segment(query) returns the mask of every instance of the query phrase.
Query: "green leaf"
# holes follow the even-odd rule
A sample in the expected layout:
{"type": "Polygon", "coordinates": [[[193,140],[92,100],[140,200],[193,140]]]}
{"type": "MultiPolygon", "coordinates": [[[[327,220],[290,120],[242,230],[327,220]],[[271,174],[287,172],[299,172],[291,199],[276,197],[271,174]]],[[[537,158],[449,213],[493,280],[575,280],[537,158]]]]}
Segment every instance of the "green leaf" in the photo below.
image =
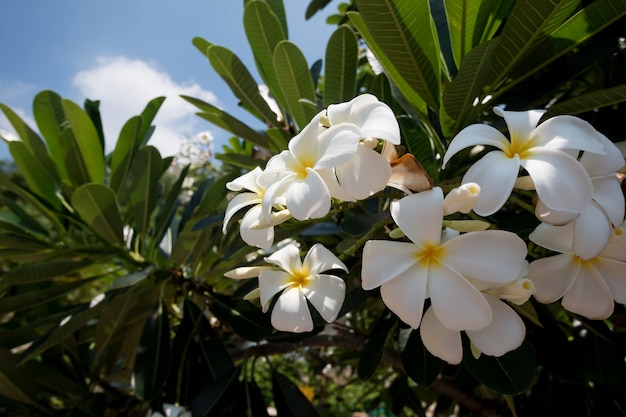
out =
{"type": "Polygon", "coordinates": [[[500,393],[513,395],[525,392],[531,385],[535,377],[535,373],[537,368],[532,347],[527,343],[523,343],[519,348],[500,357],[495,357],[482,354],[478,359],[474,358],[468,343],[464,343],[463,363],[472,375],[480,382],[484,384],[488,387],[500,393]]]}
{"type": "Polygon", "coordinates": [[[118,197],[123,197],[122,193],[132,165],[134,156],[140,144],[143,121],[141,116],[134,116],[125,123],[121,131],[110,159],[111,173],[111,177],[110,181],[111,187],[116,193],[118,197]]]}
{"type": "Polygon", "coordinates": [[[99,109],[100,101],[94,101],[86,99],[84,103],[84,109],[87,114],[92,122],[97,132],[100,142],[100,146],[104,149],[105,145],[105,141],[100,112],[99,109]]]}
{"type": "Polygon", "coordinates": [[[490,63],[489,74],[487,82],[490,86],[492,91],[497,89],[527,56],[534,46],[547,37],[551,32],[568,18],[580,2],[580,0],[545,0],[541,1],[524,0],[515,2],[505,25],[499,37],[500,39],[494,50],[490,63]]]}
{"type": "Polygon", "coordinates": [[[561,114],[568,114],[572,115],[595,110],[600,108],[617,104],[626,101],[626,83],[612,88],[600,89],[590,92],[556,104],[548,109],[547,114],[543,116],[544,119],[561,114]]]}
{"type": "Polygon", "coordinates": [[[360,356],[357,370],[360,378],[367,381],[375,372],[382,357],[387,340],[397,321],[397,317],[389,310],[385,309],[372,328],[364,345],[360,356]]]}
{"type": "Polygon", "coordinates": [[[158,395],[168,375],[171,360],[170,355],[170,349],[169,319],[165,303],[160,299],[154,306],[150,315],[143,329],[136,357],[133,376],[134,376],[135,394],[141,399],[149,401],[158,395]]]}
{"type": "Polygon", "coordinates": [[[72,205],[80,216],[101,238],[110,243],[116,245],[123,245],[123,226],[115,192],[110,188],[102,184],[85,184],[78,188],[72,195],[72,205]]]}
{"type": "Polygon", "coordinates": [[[278,82],[280,86],[280,90],[285,98],[285,102],[288,112],[300,129],[304,128],[315,115],[317,111],[301,101],[304,100],[315,103],[316,99],[314,87],[311,75],[304,55],[296,45],[288,41],[281,41],[277,45],[274,51],[273,61],[275,70],[278,77],[278,82]]]}
{"type": "Polygon", "coordinates": [[[150,267],[122,276],[116,279],[111,283],[110,290],[118,289],[130,286],[134,286],[145,279],[152,274],[155,270],[155,266],[150,266],[150,267]]]}
{"type": "Polygon", "coordinates": [[[103,150],[97,131],[88,115],[78,105],[71,101],[63,98],[61,102],[63,110],[67,119],[69,130],[64,130],[61,136],[61,140],[73,141],[69,145],[68,153],[65,156],[65,161],[68,165],[68,171],[71,179],[75,185],[81,185],[90,182],[102,183],[104,181],[105,169],[103,150]]]}
{"type": "Polygon", "coordinates": [[[158,150],[152,146],[147,146],[140,149],[137,153],[131,169],[131,173],[133,188],[131,192],[131,203],[137,231],[143,234],[147,233],[150,223],[150,219],[157,203],[157,186],[162,172],[161,168],[162,162],[160,154],[158,150]]]}
{"type": "Polygon", "coordinates": [[[101,277],[98,276],[85,279],[79,279],[71,282],[61,283],[56,283],[44,289],[24,292],[0,298],[0,313],[16,312],[31,308],[47,303],[63,296],[101,277]]]}
{"type": "Polygon", "coordinates": [[[210,47],[214,46],[214,44],[201,37],[195,37],[192,39],[192,43],[203,55],[207,56],[208,50],[210,47]]]}
{"type": "Polygon", "coordinates": [[[9,350],[0,348],[0,397],[27,404],[33,405],[37,405],[36,399],[37,393],[34,385],[32,382],[32,376],[24,373],[22,369],[18,368],[16,358],[9,350]]]}
{"type": "Polygon", "coordinates": [[[410,329],[402,329],[399,333],[400,356],[407,375],[420,386],[425,387],[429,387],[437,378],[443,369],[445,362],[431,354],[425,347],[422,341],[419,331],[410,329]]]}
{"type": "Polygon", "coordinates": [[[332,35],[328,43],[326,50],[326,61],[324,81],[324,90],[323,105],[326,107],[331,104],[349,101],[356,95],[356,76],[358,64],[358,46],[357,39],[352,29],[345,25],[339,27],[332,35]]]}
{"type": "Polygon", "coordinates": [[[57,196],[55,191],[57,187],[49,173],[38,159],[31,154],[24,143],[19,141],[12,141],[8,143],[9,150],[18,169],[32,192],[41,197],[57,210],[61,211],[61,202],[57,196]]]}
{"type": "MultiPolygon", "coordinates": [[[[189,408],[193,416],[204,417],[210,416],[211,411],[223,412],[219,409],[219,405],[226,405],[220,400],[228,399],[228,392],[235,388],[239,381],[237,378],[241,370],[238,366],[231,371],[207,386],[190,402],[189,408]]],[[[235,396],[234,401],[242,401],[242,398],[235,396]]]]}
{"type": "MultiPolygon", "coordinates": [[[[441,52],[432,19],[428,0],[357,0],[356,4],[360,14],[367,28],[368,35],[361,33],[371,48],[370,39],[378,45],[372,50],[386,70],[391,65],[398,73],[388,72],[391,78],[404,94],[406,84],[415,92],[435,111],[439,108],[440,97],[441,59],[441,52]],[[380,50],[384,51],[385,56],[381,58],[378,54],[380,50]],[[401,76],[403,82],[399,83],[395,76],[401,76]]],[[[406,96],[411,101],[412,93],[406,96]]],[[[361,27],[357,26],[360,32],[361,27]]]]}
{"type": "Polygon", "coordinates": [[[245,32],[254,56],[256,65],[259,73],[261,77],[282,108],[285,107],[285,100],[281,92],[277,73],[273,63],[273,57],[275,48],[279,42],[287,39],[287,35],[283,30],[279,18],[265,1],[250,1],[245,5],[243,18],[245,32]]]}
{"type": "Polygon", "coordinates": [[[307,20],[311,18],[316,13],[324,8],[331,0],[312,0],[309,4],[305,13],[305,19],[307,20]]]}
{"type": "Polygon", "coordinates": [[[22,266],[18,268],[13,268],[0,278],[0,292],[9,287],[15,285],[22,285],[35,283],[49,280],[56,277],[65,276],[72,274],[86,266],[91,265],[93,261],[59,261],[45,262],[22,266]]]}
{"type": "Polygon", "coordinates": [[[5,105],[0,103],[0,108],[15,130],[17,134],[29,151],[35,158],[41,166],[55,182],[59,182],[59,176],[57,171],[48,151],[48,149],[44,142],[37,133],[20,118],[15,112],[5,105]]]}
{"type": "Polygon", "coordinates": [[[120,329],[124,327],[128,321],[128,316],[139,299],[139,294],[132,289],[122,292],[109,292],[101,303],[103,304],[102,310],[96,327],[94,339],[94,354],[97,359],[102,352],[106,350],[111,340],[120,329]]]}
{"type": "Polygon", "coordinates": [[[434,147],[433,143],[426,132],[418,125],[416,120],[407,116],[399,116],[398,119],[404,141],[406,144],[408,152],[414,155],[427,172],[430,177],[437,183],[439,176],[439,163],[435,158],[434,147]]]}
{"type": "Polygon", "coordinates": [[[256,114],[260,116],[263,122],[279,127],[280,123],[278,122],[276,114],[271,110],[268,104],[259,93],[258,85],[248,70],[238,57],[229,50],[220,46],[214,46],[209,49],[207,54],[211,64],[216,72],[221,76],[231,89],[237,98],[252,108],[256,114]]]}
{"type": "Polygon", "coordinates": [[[53,328],[43,336],[31,344],[22,354],[20,358],[20,363],[26,362],[47,350],[57,345],[69,337],[75,332],[82,328],[90,321],[98,315],[102,307],[101,302],[93,307],[85,305],[82,310],[70,316],[67,316],[58,326],[53,328]]]}
{"type": "Polygon", "coordinates": [[[227,300],[221,298],[213,297],[215,310],[214,312],[219,319],[230,326],[234,332],[246,339],[252,341],[259,341],[268,337],[274,331],[265,314],[260,313],[260,310],[251,310],[249,304],[240,303],[235,305],[227,300]]]}
{"type": "Polygon", "coordinates": [[[145,146],[149,140],[154,130],[154,126],[151,125],[166,97],[158,97],[151,100],[146,106],[140,115],[142,119],[142,125],[141,130],[138,136],[141,139],[140,146],[145,146]]]}
{"type": "MultiPolygon", "coordinates": [[[[197,114],[202,118],[242,139],[261,147],[276,150],[282,149],[280,147],[272,144],[276,142],[275,139],[271,141],[265,136],[229,114],[214,106],[201,100],[186,96],[180,96],[203,111],[197,114]]],[[[286,143],[284,139],[281,142],[286,143]]]]}
{"type": "Polygon", "coordinates": [[[458,72],[443,94],[443,108],[446,113],[452,120],[451,126],[447,130],[447,137],[451,137],[462,128],[472,121],[469,116],[474,115],[477,110],[481,108],[481,102],[483,98],[484,81],[488,73],[488,66],[495,46],[498,41],[491,41],[480,45],[473,49],[465,58],[458,72]]]}
{"type": "Polygon", "coordinates": [[[319,417],[319,414],[315,408],[294,383],[289,378],[275,369],[272,374],[272,388],[274,400],[278,415],[282,417],[319,417]]]}
{"type": "Polygon", "coordinates": [[[453,55],[457,68],[461,67],[462,60],[473,48],[481,43],[490,18],[498,7],[498,1],[494,0],[444,0],[445,11],[448,19],[448,24],[453,55]]]}
{"type": "Polygon", "coordinates": [[[247,381],[249,380],[244,381],[245,385],[246,397],[248,404],[248,408],[250,412],[249,416],[254,417],[269,417],[266,404],[263,396],[262,392],[254,379],[247,381]]]}

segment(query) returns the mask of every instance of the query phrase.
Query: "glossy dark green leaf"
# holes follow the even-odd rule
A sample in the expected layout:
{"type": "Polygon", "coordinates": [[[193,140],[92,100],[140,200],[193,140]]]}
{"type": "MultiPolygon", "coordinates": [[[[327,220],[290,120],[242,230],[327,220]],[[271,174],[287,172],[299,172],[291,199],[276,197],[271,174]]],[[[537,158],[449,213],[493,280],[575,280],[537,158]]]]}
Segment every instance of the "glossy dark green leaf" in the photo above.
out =
{"type": "MultiPolygon", "coordinates": [[[[208,417],[219,414],[224,408],[233,406],[231,404],[226,404],[223,400],[227,399],[229,393],[236,389],[239,382],[237,378],[240,372],[240,368],[238,366],[222,376],[218,379],[202,389],[202,390],[191,402],[189,407],[193,416],[204,417],[208,417]],[[213,414],[214,411],[218,414],[213,414]]],[[[234,401],[239,401],[245,403],[244,398],[233,398],[234,401]]]]}
{"type": "Polygon", "coordinates": [[[123,245],[123,227],[116,196],[114,191],[105,185],[92,183],[80,186],[72,195],[72,205],[83,220],[102,238],[109,243],[119,245],[123,245]]]}
{"type": "Polygon", "coordinates": [[[13,160],[28,186],[31,191],[40,197],[57,210],[61,210],[61,202],[55,193],[56,185],[49,173],[43,166],[39,160],[31,154],[24,143],[20,141],[11,141],[8,145],[13,160]]]}
{"type": "Polygon", "coordinates": [[[468,343],[464,343],[463,364],[476,379],[490,388],[503,394],[515,395],[526,391],[531,385],[535,377],[536,369],[536,363],[533,349],[529,344],[525,342],[519,348],[500,357],[494,357],[482,354],[478,359],[474,358],[468,343]]]}
{"type": "Polygon", "coordinates": [[[585,335],[579,338],[576,344],[580,352],[585,380],[593,382],[600,385],[614,385],[619,383],[623,378],[625,374],[626,368],[623,351],[616,341],[608,341],[587,330],[585,335]]]}
{"type": "Polygon", "coordinates": [[[32,377],[24,373],[22,369],[17,367],[17,363],[16,356],[6,349],[0,349],[0,396],[12,400],[31,405],[38,405],[36,400],[37,394],[35,387],[32,383],[32,377]]]}
{"type": "Polygon", "coordinates": [[[261,391],[255,380],[250,381],[245,381],[246,396],[248,403],[248,412],[247,417],[269,417],[265,400],[261,391]]]}
{"type": "Polygon", "coordinates": [[[138,148],[141,136],[143,122],[141,116],[135,116],[128,120],[123,126],[110,159],[111,175],[110,183],[112,188],[120,198],[123,196],[122,190],[126,183],[133,161],[134,156],[138,148]]]}
{"type": "Polygon", "coordinates": [[[144,280],[154,272],[155,268],[154,265],[146,268],[139,271],[133,272],[129,274],[121,276],[115,279],[111,284],[110,290],[122,288],[135,285],[144,280]]]}
{"type": "Polygon", "coordinates": [[[95,128],[99,138],[100,142],[100,146],[104,149],[105,145],[105,141],[101,117],[99,109],[100,101],[93,101],[87,98],[84,103],[84,109],[87,114],[91,120],[95,128]]]}
{"type": "Polygon", "coordinates": [[[340,26],[332,35],[328,42],[326,49],[323,105],[326,107],[331,104],[349,101],[356,95],[356,77],[358,62],[358,46],[357,39],[352,29],[347,26],[340,26]]]}
{"type": "Polygon", "coordinates": [[[385,346],[392,330],[394,330],[398,318],[390,311],[385,309],[381,315],[377,320],[369,333],[360,356],[357,371],[360,378],[364,380],[368,379],[373,375],[381,360],[385,346]]]}
{"type": "MultiPolygon", "coordinates": [[[[438,110],[440,101],[441,51],[432,19],[428,0],[357,0],[356,4],[360,14],[367,28],[368,36],[361,31],[361,25],[357,26],[371,48],[370,39],[377,44],[377,50],[372,50],[385,69],[391,65],[396,71],[387,71],[391,78],[401,91],[405,94],[405,84],[419,95],[432,109],[438,110]],[[379,57],[379,50],[384,51],[384,56],[379,57]],[[397,74],[403,79],[401,83],[397,78],[397,74]]],[[[406,97],[411,100],[411,93],[406,97]]]]}
{"type": "Polygon", "coordinates": [[[309,4],[305,13],[305,19],[309,19],[319,11],[323,9],[331,0],[311,0],[309,4]]]}
{"type": "Polygon", "coordinates": [[[403,138],[406,144],[408,152],[414,155],[430,176],[436,183],[439,177],[439,163],[435,157],[435,145],[431,139],[421,126],[417,124],[416,120],[407,116],[399,116],[397,119],[399,123],[403,138]]]}
{"type": "Polygon", "coordinates": [[[307,105],[302,101],[316,102],[315,92],[311,74],[306,59],[300,49],[294,44],[286,40],[278,43],[274,50],[273,61],[280,89],[285,99],[285,103],[288,113],[294,120],[300,129],[304,128],[317,112],[315,108],[307,105]]]}
{"type": "Polygon", "coordinates": [[[247,302],[243,303],[235,304],[219,297],[214,297],[214,303],[215,313],[220,320],[226,323],[232,328],[235,333],[248,340],[253,341],[260,341],[272,334],[273,329],[269,321],[268,314],[264,314],[258,309],[253,310],[247,302]]]}
{"type": "Polygon", "coordinates": [[[49,330],[46,334],[35,341],[20,355],[20,362],[24,362],[34,358],[45,351],[59,344],[71,336],[77,331],[82,328],[98,315],[102,307],[102,304],[96,304],[93,308],[88,305],[84,305],[81,310],[74,314],[67,317],[56,326],[49,330]]]}
{"type": "Polygon", "coordinates": [[[131,175],[133,187],[131,194],[131,203],[137,232],[146,234],[151,223],[150,220],[157,203],[157,185],[162,172],[162,161],[160,153],[155,147],[149,146],[145,146],[138,151],[133,163],[131,170],[131,175]]]}
{"type": "Polygon", "coordinates": [[[214,45],[214,44],[201,37],[194,37],[192,40],[192,44],[204,55],[208,57],[207,55],[208,51],[209,48],[214,45]]]}
{"type": "Polygon", "coordinates": [[[145,324],[141,335],[140,342],[135,360],[134,373],[135,394],[140,398],[144,400],[149,401],[158,395],[168,375],[170,366],[171,354],[168,312],[163,301],[159,299],[155,304],[148,319],[145,324]]]}
{"type": "Polygon", "coordinates": [[[561,114],[569,114],[573,115],[617,104],[626,101],[626,84],[615,87],[604,89],[599,89],[573,98],[556,104],[550,107],[546,113],[545,118],[561,114]]]}
{"type": "Polygon", "coordinates": [[[406,374],[421,387],[429,387],[437,378],[443,369],[445,362],[431,354],[424,346],[419,331],[410,329],[403,329],[399,331],[399,341],[400,355],[406,374]]]}
{"type": "Polygon", "coordinates": [[[253,109],[255,113],[261,116],[263,122],[276,126],[280,126],[276,115],[270,108],[268,104],[259,93],[258,85],[246,67],[235,54],[226,48],[219,46],[214,46],[208,49],[208,57],[213,68],[229,86],[236,97],[253,109]]]}
{"type": "Polygon", "coordinates": [[[272,376],[272,390],[277,413],[282,417],[319,417],[319,414],[311,402],[307,399],[299,388],[286,376],[274,369],[272,376]]]}
{"type": "Polygon", "coordinates": [[[148,142],[154,130],[154,126],[152,126],[153,121],[155,117],[166,98],[164,97],[158,97],[151,100],[146,106],[140,115],[142,119],[142,126],[139,135],[141,141],[139,146],[145,146],[148,142]]]}
{"type": "Polygon", "coordinates": [[[21,266],[10,270],[0,278],[0,293],[2,288],[6,288],[13,285],[22,285],[45,281],[49,280],[53,278],[72,274],[86,266],[93,263],[90,261],[83,260],[81,261],[59,261],[45,262],[21,266]]]}
{"type": "Polygon", "coordinates": [[[287,39],[287,35],[284,31],[279,18],[265,1],[255,1],[247,2],[244,9],[244,27],[248,41],[253,53],[258,71],[262,79],[281,106],[285,106],[285,100],[282,94],[280,87],[277,73],[273,63],[273,58],[275,47],[279,42],[287,39]]]}

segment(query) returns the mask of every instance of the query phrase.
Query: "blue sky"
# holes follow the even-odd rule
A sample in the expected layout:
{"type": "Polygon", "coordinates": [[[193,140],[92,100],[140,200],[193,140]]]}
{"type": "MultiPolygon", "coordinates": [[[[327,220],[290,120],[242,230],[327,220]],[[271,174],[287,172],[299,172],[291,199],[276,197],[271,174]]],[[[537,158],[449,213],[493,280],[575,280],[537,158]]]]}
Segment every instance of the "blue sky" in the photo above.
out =
{"type": "MultiPolygon", "coordinates": [[[[218,149],[228,135],[193,115],[194,108],[179,98],[177,94],[185,94],[212,102],[247,121],[246,113],[238,108],[233,95],[223,81],[214,72],[207,60],[190,42],[195,35],[230,49],[239,56],[256,76],[256,71],[243,28],[243,0],[184,0],[177,2],[161,0],[111,0],[103,1],[81,0],[23,0],[0,2],[0,15],[4,16],[0,29],[0,101],[14,109],[35,129],[31,110],[33,97],[40,91],[50,89],[82,105],[85,98],[102,101],[100,107],[109,151],[124,121],[141,111],[149,99],[163,95],[168,96],[155,122],[157,126],[153,143],[165,156],[176,153],[181,140],[207,130],[211,131],[218,149]]],[[[325,47],[334,27],[325,23],[326,16],[335,12],[338,2],[334,1],[308,21],[303,18],[310,0],[285,0],[289,26],[289,38],[301,48],[310,64],[324,56],[325,47]]],[[[0,115],[0,129],[12,131],[4,116],[0,115]]],[[[5,144],[0,142],[0,159],[8,156],[5,144]]]]}

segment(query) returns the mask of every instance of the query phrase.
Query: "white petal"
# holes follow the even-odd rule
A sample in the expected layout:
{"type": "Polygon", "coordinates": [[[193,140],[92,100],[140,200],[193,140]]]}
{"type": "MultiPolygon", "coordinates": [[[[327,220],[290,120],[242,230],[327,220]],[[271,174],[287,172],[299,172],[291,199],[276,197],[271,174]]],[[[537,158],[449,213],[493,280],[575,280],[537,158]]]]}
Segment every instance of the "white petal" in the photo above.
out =
{"type": "Polygon", "coordinates": [[[291,243],[278,250],[271,255],[265,258],[266,262],[273,264],[292,274],[299,274],[302,269],[302,263],[298,247],[295,243],[291,243]]]}
{"type": "Polygon", "coordinates": [[[242,208],[254,204],[258,204],[262,202],[261,196],[255,193],[240,193],[232,198],[229,202],[225,211],[222,230],[223,233],[226,233],[228,224],[233,215],[242,208]]]}
{"type": "Polygon", "coordinates": [[[602,252],[598,256],[603,258],[626,262],[626,234],[624,234],[624,230],[626,227],[626,221],[621,227],[615,231],[610,241],[602,252]]]}
{"type": "Polygon", "coordinates": [[[625,211],[624,196],[621,190],[619,179],[614,175],[609,176],[592,178],[592,183],[594,188],[593,199],[606,213],[612,224],[617,228],[624,220],[625,211]]]}
{"type": "Polygon", "coordinates": [[[257,179],[262,172],[263,172],[261,168],[257,166],[252,170],[245,174],[227,183],[226,184],[226,188],[232,191],[239,191],[243,189],[246,189],[253,192],[258,194],[262,193],[262,189],[257,185],[257,179]]]}
{"type": "Polygon", "coordinates": [[[429,308],[424,314],[420,330],[420,334],[424,345],[431,354],[451,364],[455,365],[461,362],[463,354],[462,341],[460,332],[448,329],[439,322],[432,308],[429,308]]]}
{"type": "Polygon", "coordinates": [[[400,132],[398,123],[392,110],[384,102],[373,102],[358,107],[355,112],[356,117],[353,123],[357,124],[361,129],[361,138],[371,137],[385,140],[395,144],[401,144],[400,132]]]}
{"type": "Polygon", "coordinates": [[[246,244],[260,248],[266,249],[272,246],[274,238],[274,230],[272,226],[263,228],[251,228],[253,224],[258,222],[262,215],[262,204],[257,204],[251,208],[244,216],[240,225],[240,235],[242,239],[246,244]]]}
{"type": "Polygon", "coordinates": [[[346,272],[348,272],[346,265],[342,262],[329,250],[321,244],[318,243],[313,245],[305,257],[303,264],[303,269],[309,271],[309,274],[315,274],[331,270],[340,269],[346,272]]]}
{"type": "Polygon", "coordinates": [[[320,314],[324,320],[330,323],[336,319],[340,311],[344,301],[345,295],[345,282],[340,278],[332,275],[322,274],[312,275],[303,290],[303,294],[307,298],[320,314]]]}
{"type": "Polygon", "coordinates": [[[378,287],[401,274],[414,266],[417,262],[416,254],[419,249],[416,245],[406,242],[400,242],[377,240],[370,240],[364,244],[362,259],[362,269],[361,276],[363,289],[370,290],[378,287]]]}
{"type": "Polygon", "coordinates": [[[510,146],[509,140],[500,132],[496,129],[490,126],[479,124],[474,124],[464,128],[452,140],[443,158],[443,169],[453,155],[466,148],[480,145],[493,146],[505,152],[510,146]]]}
{"type": "Polygon", "coordinates": [[[322,179],[326,185],[330,193],[331,197],[345,202],[356,201],[350,193],[340,185],[336,176],[335,168],[325,168],[321,169],[317,169],[315,170],[319,175],[322,179]]]}
{"type": "Polygon", "coordinates": [[[335,168],[335,170],[338,181],[342,188],[355,200],[362,200],[384,189],[391,176],[391,165],[377,152],[368,148],[363,145],[359,145],[355,156],[347,162],[335,168]]]}
{"type": "Polygon", "coordinates": [[[561,304],[567,310],[584,316],[590,319],[604,319],[608,317],[612,314],[614,307],[613,297],[607,285],[598,271],[588,262],[582,262],[580,270],[576,280],[563,297],[561,304]]]}
{"type": "Polygon", "coordinates": [[[478,289],[459,273],[444,265],[433,266],[429,264],[428,275],[428,287],[433,309],[439,321],[446,327],[452,330],[478,330],[484,328],[491,322],[492,316],[491,309],[478,289]]]}
{"type": "Polygon", "coordinates": [[[580,215],[574,222],[574,230],[573,245],[574,251],[581,259],[586,260],[596,257],[607,245],[612,234],[612,228],[608,218],[603,210],[599,208],[596,204],[592,203],[580,215]]]}
{"type": "Polygon", "coordinates": [[[284,194],[297,179],[297,174],[289,172],[288,174],[280,178],[275,182],[268,185],[263,195],[262,202],[262,207],[263,219],[267,222],[271,222],[271,217],[272,207],[280,200],[284,200],[284,194]]]}
{"type": "Polygon", "coordinates": [[[569,223],[562,226],[556,226],[545,224],[538,225],[534,231],[529,234],[529,239],[533,242],[543,247],[557,252],[566,253],[573,253],[573,247],[574,227],[573,223],[569,223]]]}
{"type": "Polygon", "coordinates": [[[597,131],[587,122],[577,117],[566,115],[560,115],[551,118],[540,124],[533,132],[531,139],[539,146],[557,149],[573,149],[593,152],[595,153],[604,154],[602,142],[597,131]]]}
{"type": "Polygon", "coordinates": [[[477,347],[482,353],[492,356],[500,356],[519,347],[524,340],[526,329],[524,324],[520,317],[507,305],[503,302],[486,294],[485,297],[491,308],[493,313],[493,318],[491,322],[485,329],[477,331],[466,331],[473,345],[477,347]]]}
{"type": "Polygon", "coordinates": [[[492,214],[499,210],[504,204],[510,195],[519,172],[520,164],[519,156],[516,153],[513,158],[508,158],[503,152],[497,151],[492,151],[471,166],[464,176],[463,183],[477,183],[481,190],[476,203],[473,208],[476,213],[482,216],[487,216],[492,214]]]}
{"type": "Polygon", "coordinates": [[[498,284],[508,283],[518,278],[527,253],[526,244],[515,233],[499,230],[487,230],[483,231],[466,233],[448,241],[443,245],[445,252],[445,263],[463,275],[483,281],[498,284]]]}
{"type": "Polygon", "coordinates": [[[593,191],[591,180],[586,171],[578,161],[570,156],[558,150],[543,148],[535,148],[532,152],[528,151],[526,156],[521,161],[521,165],[528,171],[534,182],[538,196],[543,201],[545,205],[552,209],[573,212],[582,212],[590,202],[593,191]]]}
{"type": "Polygon", "coordinates": [[[524,142],[530,139],[531,135],[545,112],[545,110],[513,111],[506,111],[498,107],[493,108],[494,113],[504,118],[511,138],[515,138],[516,142],[524,142]]]}
{"type": "Polygon", "coordinates": [[[410,195],[391,203],[390,212],[395,222],[411,241],[418,245],[431,244],[439,245],[441,235],[443,216],[443,193],[440,188],[436,187],[420,193],[410,195]]]}
{"type": "Polygon", "coordinates": [[[592,261],[593,266],[598,270],[610,290],[615,301],[621,304],[626,304],[626,263],[602,258],[597,258],[592,261]]]}
{"type": "Polygon", "coordinates": [[[296,220],[307,220],[307,219],[324,217],[329,211],[331,207],[331,200],[330,193],[323,180],[313,169],[307,167],[307,175],[304,181],[293,182],[286,191],[285,195],[287,208],[296,220]]]}
{"type": "MultiPolygon", "coordinates": [[[[325,129],[320,123],[321,118],[325,115],[325,111],[321,111],[295,136],[288,143],[289,152],[298,160],[302,161],[310,159],[316,159],[318,155],[320,143],[319,142],[318,137],[325,129]]],[[[268,169],[266,165],[266,170],[268,169]]]]}
{"type": "Polygon", "coordinates": [[[313,330],[313,323],[305,297],[298,287],[294,287],[286,290],[280,295],[272,311],[271,318],[272,325],[278,330],[298,333],[307,332],[313,330]]]}
{"type": "Polygon", "coordinates": [[[598,132],[597,134],[601,141],[606,155],[602,155],[591,152],[585,152],[579,160],[591,177],[612,175],[623,167],[625,162],[622,153],[616,145],[605,136],[598,132]]]}
{"type": "Polygon", "coordinates": [[[292,279],[292,275],[285,271],[265,270],[260,272],[258,278],[259,282],[260,300],[263,312],[267,312],[270,306],[272,298],[278,293],[291,285],[292,279]]]}
{"type": "Polygon", "coordinates": [[[359,144],[360,132],[357,126],[352,124],[343,124],[336,126],[332,126],[319,135],[319,152],[315,164],[311,168],[328,168],[335,167],[346,162],[356,154],[359,144]]]}
{"type": "Polygon", "coordinates": [[[384,283],[381,287],[381,297],[386,306],[398,316],[401,320],[409,325],[414,329],[419,327],[422,316],[427,287],[427,278],[426,269],[422,268],[411,268],[407,270],[384,283]]]}
{"type": "Polygon", "coordinates": [[[537,203],[535,207],[535,214],[539,220],[545,223],[558,226],[567,224],[572,222],[578,217],[580,213],[575,213],[564,211],[555,210],[551,209],[544,204],[541,200],[537,200],[537,203]]]}
{"type": "Polygon", "coordinates": [[[548,257],[536,260],[530,263],[529,267],[528,278],[533,281],[536,289],[534,296],[540,303],[551,303],[562,297],[570,288],[574,282],[580,270],[581,263],[575,255],[567,254],[562,254],[554,256],[548,257]]]}

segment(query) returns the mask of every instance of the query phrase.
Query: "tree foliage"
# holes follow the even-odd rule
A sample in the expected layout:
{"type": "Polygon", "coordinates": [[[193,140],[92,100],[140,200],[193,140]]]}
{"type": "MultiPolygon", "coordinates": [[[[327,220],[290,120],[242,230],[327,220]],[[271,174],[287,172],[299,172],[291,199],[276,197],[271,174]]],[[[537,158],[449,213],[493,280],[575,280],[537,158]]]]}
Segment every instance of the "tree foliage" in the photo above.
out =
{"type": "MultiPolygon", "coordinates": [[[[192,97],[182,97],[197,108],[199,116],[233,136],[217,157],[221,166],[194,175],[194,167],[182,167],[149,144],[153,121],[164,98],[156,98],[124,125],[113,151],[105,155],[97,101],[86,101],[84,108],[47,90],[34,97],[35,127],[29,126],[5,104],[0,106],[20,139],[8,143],[18,174],[0,173],[2,200],[0,215],[0,410],[7,415],[143,415],[166,404],[180,404],[198,416],[258,416],[272,404],[281,416],[345,415],[352,411],[371,411],[383,406],[396,415],[423,415],[432,404],[438,412],[462,415],[554,415],[625,415],[626,310],[618,303],[610,319],[594,321],[566,312],[557,302],[546,306],[532,299],[516,308],[528,328],[523,346],[501,357],[474,356],[466,338],[463,364],[451,367],[428,352],[419,336],[387,310],[377,291],[363,291],[360,282],[360,253],[367,240],[385,235],[392,221],[383,209],[399,194],[386,190],[358,203],[336,203],[327,218],[298,222],[292,219],[276,227],[275,242],[296,237],[306,248],[321,242],[346,264],[346,299],[336,323],[329,325],[316,316],[312,333],[294,334],[276,331],[259,305],[245,297],[257,286],[256,281],[237,282],[223,276],[236,267],[261,265],[266,253],[244,244],[234,221],[221,233],[229,194],[225,184],[285,149],[290,139],[325,107],[369,91],[397,113],[405,151],[415,156],[435,183],[450,190],[473,158],[466,154],[442,171],[441,158],[452,137],[470,123],[493,121],[490,108],[500,105],[517,110],[548,108],[549,115],[576,113],[614,141],[623,140],[626,63],[623,44],[626,4],[624,0],[479,0],[359,0],[341,6],[329,22],[340,23],[328,42],[323,62],[309,62],[289,37],[282,0],[247,0],[244,12],[244,29],[254,56],[254,63],[244,63],[230,49],[196,37],[192,42],[258,123],[253,126],[215,106],[192,97]],[[185,199],[185,178],[196,176],[192,194],[185,199]],[[273,102],[262,95],[258,85],[266,85],[273,102]],[[367,60],[366,47],[378,63],[367,60]]],[[[525,210],[533,202],[531,193],[519,192],[507,212],[486,218],[492,228],[511,230],[526,238],[539,221],[525,210]]],[[[311,1],[308,17],[329,2],[311,1]]],[[[531,258],[546,255],[537,247],[531,258]]]]}

